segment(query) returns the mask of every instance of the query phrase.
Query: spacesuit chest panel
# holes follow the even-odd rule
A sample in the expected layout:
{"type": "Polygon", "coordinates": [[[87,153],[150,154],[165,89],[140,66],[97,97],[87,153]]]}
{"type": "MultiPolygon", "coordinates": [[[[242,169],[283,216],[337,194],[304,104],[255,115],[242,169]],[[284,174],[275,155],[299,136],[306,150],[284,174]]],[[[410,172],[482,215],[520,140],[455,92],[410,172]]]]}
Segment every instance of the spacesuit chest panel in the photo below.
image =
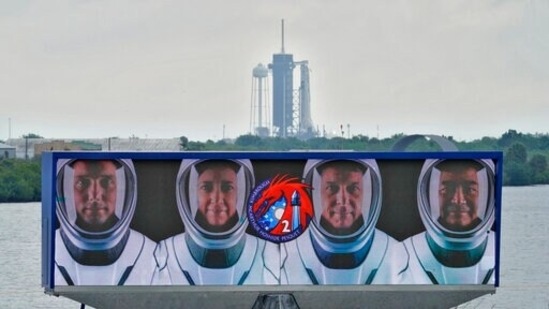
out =
{"type": "Polygon", "coordinates": [[[112,264],[103,266],[94,266],[82,265],[73,260],[62,241],[59,231],[56,231],[56,262],[57,268],[55,281],[57,285],[123,285],[131,275],[132,270],[145,246],[145,236],[130,229],[130,236],[122,253],[118,259],[112,264]]]}
{"type": "Polygon", "coordinates": [[[367,257],[361,264],[354,268],[350,269],[335,269],[326,267],[320,262],[315,254],[310,234],[303,235],[297,239],[297,245],[300,259],[313,284],[370,284],[372,281],[382,261],[388,246],[388,236],[382,233],[375,233],[373,241],[367,257]]]}
{"type": "Polygon", "coordinates": [[[249,273],[254,263],[258,248],[258,243],[256,239],[246,235],[246,242],[240,257],[236,263],[226,268],[211,268],[205,267],[197,263],[192,256],[187,245],[184,233],[176,236],[172,239],[171,245],[173,254],[175,255],[179,270],[170,267],[170,276],[172,279],[172,283],[184,283],[194,285],[216,284],[227,285],[232,285],[243,284],[246,280],[249,273]]]}
{"type": "Polygon", "coordinates": [[[427,242],[425,232],[412,237],[412,242],[415,254],[421,266],[431,281],[436,284],[485,284],[494,282],[494,269],[495,265],[494,244],[494,240],[493,233],[489,233],[487,246],[483,256],[477,264],[466,267],[448,267],[441,264],[433,254],[427,242]]]}

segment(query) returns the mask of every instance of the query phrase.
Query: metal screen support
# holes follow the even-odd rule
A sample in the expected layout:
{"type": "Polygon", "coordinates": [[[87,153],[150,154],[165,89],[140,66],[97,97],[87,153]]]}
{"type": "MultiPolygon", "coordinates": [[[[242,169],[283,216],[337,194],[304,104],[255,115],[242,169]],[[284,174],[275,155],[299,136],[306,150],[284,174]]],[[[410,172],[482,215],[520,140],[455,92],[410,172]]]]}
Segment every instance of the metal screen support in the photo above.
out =
{"type": "Polygon", "coordinates": [[[253,309],[300,309],[293,295],[288,293],[289,294],[267,294],[259,295],[256,300],[252,308],[253,309]]]}
{"type": "Polygon", "coordinates": [[[433,141],[440,147],[442,151],[459,151],[456,145],[450,140],[442,136],[434,135],[429,135],[415,134],[413,135],[405,136],[397,141],[392,147],[392,151],[405,151],[407,147],[415,141],[421,139],[425,139],[433,141]]]}

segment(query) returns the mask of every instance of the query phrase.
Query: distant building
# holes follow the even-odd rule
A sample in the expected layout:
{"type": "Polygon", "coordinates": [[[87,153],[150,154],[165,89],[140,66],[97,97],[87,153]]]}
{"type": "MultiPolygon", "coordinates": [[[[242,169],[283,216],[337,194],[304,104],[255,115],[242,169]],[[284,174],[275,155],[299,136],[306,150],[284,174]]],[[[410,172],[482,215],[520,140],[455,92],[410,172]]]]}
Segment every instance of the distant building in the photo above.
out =
{"type": "Polygon", "coordinates": [[[0,143],[0,159],[2,159],[15,158],[16,154],[16,147],[11,146],[6,144],[0,143]]]}
{"type": "Polygon", "coordinates": [[[52,140],[54,141],[49,141],[42,143],[38,143],[34,144],[34,156],[39,156],[42,152],[47,151],[74,151],[78,150],[91,151],[102,151],[102,145],[84,141],[75,141],[67,142],[63,140],[52,140]]]}
{"type": "Polygon", "coordinates": [[[180,151],[179,138],[157,139],[148,138],[144,139],[132,137],[130,138],[124,138],[110,137],[112,138],[92,139],[70,139],[20,138],[9,139],[6,141],[7,147],[15,148],[15,157],[24,159],[25,158],[31,159],[45,151],[180,151]]]}

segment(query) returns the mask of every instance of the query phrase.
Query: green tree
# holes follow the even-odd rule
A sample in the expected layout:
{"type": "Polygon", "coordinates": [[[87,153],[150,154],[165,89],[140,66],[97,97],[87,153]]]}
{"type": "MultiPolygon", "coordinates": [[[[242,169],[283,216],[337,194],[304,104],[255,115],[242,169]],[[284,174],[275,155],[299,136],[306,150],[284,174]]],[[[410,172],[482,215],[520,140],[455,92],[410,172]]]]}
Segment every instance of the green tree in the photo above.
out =
{"type": "Polygon", "coordinates": [[[508,148],[505,154],[505,158],[508,163],[513,162],[519,164],[525,164],[527,161],[527,150],[525,146],[523,144],[519,143],[515,143],[508,148]]]}
{"type": "Polygon", "coordinates": [[[242,135],[237,138],[235,142],[235,145],[246,148],[257,148],[261,146],[262,144],[261,139],[260,137],[255,135],[248,134],[246,135],[242,135]]]}
{"type": "Polygon", "coordinates": [[[515,186],[522,186],[530,184],[530,175],[526,165],[524,164],[520,164],[515,162],[511,162],[506,164],[504,168],[504,185],[515,186]]]}
{"type": "Polygon", "coordinates": [[[205,150],[205,146],[203,142],[190,141],[187,146],[187,150],[192,151],[201,151],[205,150]]]}
{"type": "Polygon", "coordinates": [[[188,147],[189,140],[188,139],[186,136],[180,136],[179,141],[179,145],[181,150],[186,150],[188,147]]]}
{"type": "Polygon", "coordinates": [[[43,137],[37,134],[33,133],[29,133],[27,134],[22,136],[22,138],[37,139],[42,139],[43,137]]]}
{"type": "Polygon", "coordinates": [[[547,159],[544,155],[536,154],[529,160],[528,164],[531,174],[531,181],[536,184],[546,183],[549,179],[547,169],[547,159]]]}
{"type": "Polygon", "coordinates": [[[510,130],[507,131],[507,132],[502,135],[498,142],[498,144],[502,147],[506,147],[513,144],[514,143],[518,143],[521,139],[523,135],[515,130],[510,130]]]}
{"type": "Polygon", "coordinates": [[[39,161],[33,160],[9,159],[0,160],[0,202],[16,202],[39,201],[41,197],[41,183],[40,166],[39,161]]]}
{"type": "Polygon", "coordinates": [[[514,143],[507,149],[504,155],[504,184],[514,186],[525,185],[529,184],[531,180],[529,170],[527,163],[527,156],[528,156],[526,147],[521,143],[514,143]]]}

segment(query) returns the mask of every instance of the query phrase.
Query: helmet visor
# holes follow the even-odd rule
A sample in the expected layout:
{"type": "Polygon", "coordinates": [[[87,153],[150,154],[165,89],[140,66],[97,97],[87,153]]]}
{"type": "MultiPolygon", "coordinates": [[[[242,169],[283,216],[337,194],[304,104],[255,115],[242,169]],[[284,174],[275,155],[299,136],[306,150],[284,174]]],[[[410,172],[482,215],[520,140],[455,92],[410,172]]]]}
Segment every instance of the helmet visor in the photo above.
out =
{"type": "Polygon", "coordinates": [[[313,223],[324,235],[336,238],[344,238],[360,234],[374,221],[377,205],[376,201],[379,197],[375,188],[371,168],[363,161],[340,160],[320,163],[310,170],[306,176],[306,181],[314,188],[312,193],[315,215],[313,223]]]}
{"type": "Polygon", "coordinates": [[[186,170],[182,173],[178,182],[183,211],[183,215],[187,217],[187,221],[204,234],[215,235],[220,235],[230,234],[246,221],[245,209],[246,205],[246,198],[251,186],[251,172],[239,162],[230,160],[209,160],[205,161],[198,161],[189,165],[186,170]]]}
{"type": "Polygon", "coordinates": [[[483,161],[471,160],[443,160],[433,165],[425,180],[430,184],[424,187],[429,191],[423,193],[428,195],[429,206],[424,206],[431,219],[440,229],[455,232],[467,232],[476,230],[482,226],[493,209],[492,197],[494,188],[493,173],[483,161]]]}
{"type": "Polygon", "coordinates": [[[120,160],[74,160],[61,163],[58,169],[57,182],[57,203],[58,215],[62,217],[64,221],[78,232],[88,234],[102,234],[116,229],[123,219],[131,213],[136,183],[129,166],[120,160]]]}

